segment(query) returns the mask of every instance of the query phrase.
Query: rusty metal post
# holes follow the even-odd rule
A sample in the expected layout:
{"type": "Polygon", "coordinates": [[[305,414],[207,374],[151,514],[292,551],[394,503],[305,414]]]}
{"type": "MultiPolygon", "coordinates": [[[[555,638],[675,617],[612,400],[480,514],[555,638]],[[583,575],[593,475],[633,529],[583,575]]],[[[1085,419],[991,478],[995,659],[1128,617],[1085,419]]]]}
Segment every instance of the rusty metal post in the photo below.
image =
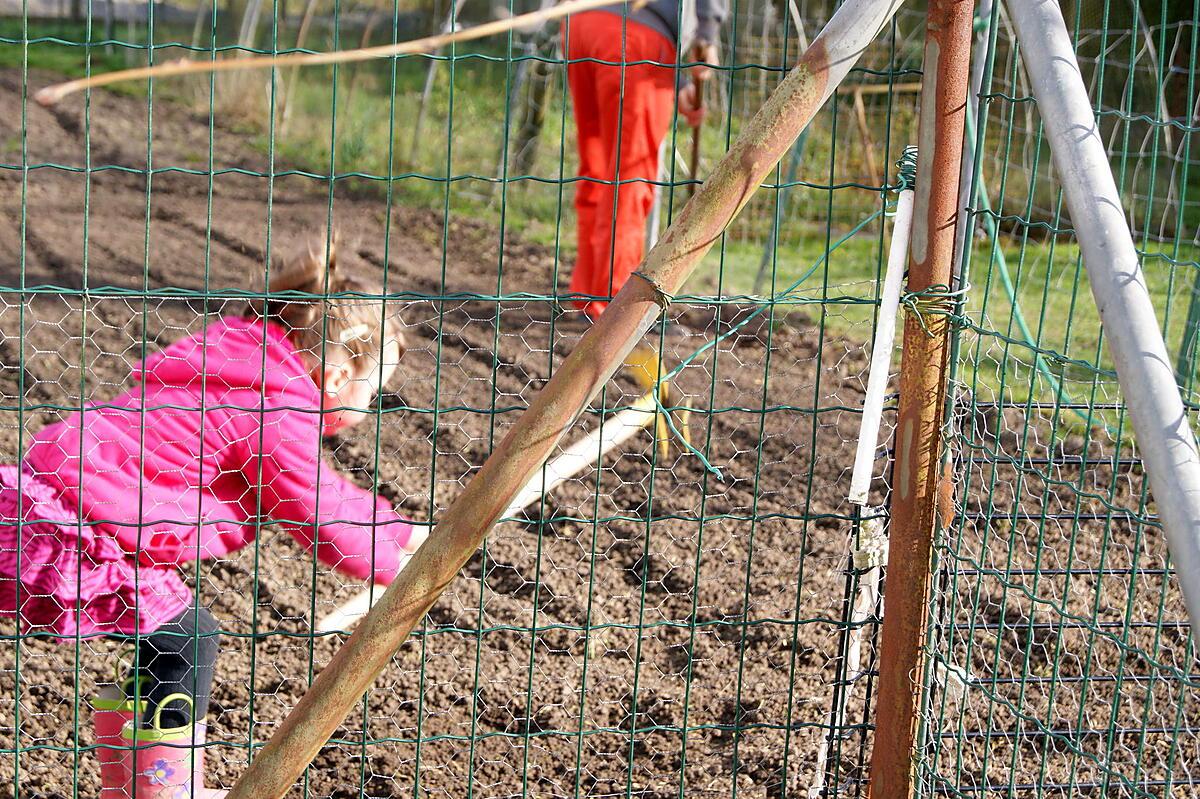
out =
{"type": "Polygon", "coordinates": [[[595,325],[588,331],[430,533],[430,537],[324,669],[228,795],[227,799],[277,799],[287,792],[474,551],[524,485],[537,473],[564,433],[622,363],[702,259],[901,4],[902,0],[846,0],[741,134],[707,180],[646,258],[636,277],[626,283],[595,325]]]}
{"type": "Polygon", "coordinates": [[[904,330],[882,639],[874,741],[870,773],[870,796],[874,799],[907,799],[915,794],[915,759],[922,688],[923,654],[930,597],[932,540],[938,520],[943,420],[947,385],[950,321],[944,310],[951,280],[959,208],[958,197],[969,73],[974,0],[929,0],[918,144],[919,156],[907,292],[928,301],[911,303],[904,330]],[[941,296],[941,309],[928,300],[941,296]]]}

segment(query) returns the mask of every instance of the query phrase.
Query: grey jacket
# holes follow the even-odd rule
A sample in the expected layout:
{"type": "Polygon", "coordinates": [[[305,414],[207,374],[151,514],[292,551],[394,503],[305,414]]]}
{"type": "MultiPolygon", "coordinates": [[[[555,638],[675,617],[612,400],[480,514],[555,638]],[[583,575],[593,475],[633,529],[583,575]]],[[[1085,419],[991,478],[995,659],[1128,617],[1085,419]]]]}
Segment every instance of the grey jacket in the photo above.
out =
{"type": "Polygon", "coordinates": [[[698,41],[715,44],[719,42],[720,29],[728,14],[727,0],[651,0],[648,4],[630,14],[626,5],[616,6],[602,10],[619,15],[627,15],[631,19],[657,30],[681,46],[682,58],[689,59],[686,49],[698,41]]]}

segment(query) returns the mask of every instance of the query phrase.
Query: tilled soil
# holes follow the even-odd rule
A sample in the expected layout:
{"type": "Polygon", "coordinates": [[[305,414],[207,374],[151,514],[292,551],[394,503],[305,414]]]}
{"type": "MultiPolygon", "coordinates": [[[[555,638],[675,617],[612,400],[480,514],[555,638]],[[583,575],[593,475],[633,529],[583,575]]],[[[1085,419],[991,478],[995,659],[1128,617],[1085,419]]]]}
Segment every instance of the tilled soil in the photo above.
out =
{"type": "MultiPolygon", "coordinates": [[[[720,479],[678,448],[655,464],[648,433],[548,497],[544,508],[497,527],[314,765],[303,788],[311,796],[412,796],[415,781],[424,795],[664,795],[729,794],[735,788],[773,796],[808,784],[833,695],[849,527],[841,518],[857,420],[865,355],[859,343],[824,342],[803,319],[772,327],[763,316],[697,360],[676,381],[697,409],[691,428],[720,479]]],[[[206,313],[235,312],[238,300],[213,296],[230,289],[261,290],[266,254],[291,255],[323,231],[331,205],[329,181],[295,174],[269,161],[234,132],[216,128],[210,166],[208,120],[166,102],[155,105],[148,180],[146,101],[97,92],[86,124],[78,101],[51,112],[28,104],[26,153],[22,160],[19,113],[3,115],[0,199],[8,224],[0,228],[2,285],[31,291],[5,294],[0,318],[5,460],[17,460],[22,437],[68,408],[118,393],[142,354],[202,326],[206,313]],[[141,298],[166,286],[188,289],[192,296],[141,298]]],[[[386,495],[415,518],[428,519],[449,504],[583,330],[582,320],[522,294],[550,294],[556,254],[465,217],[406,207],[343,190],[333,190],[332,216],[351,264],[388,275],[389,285],[401,292],[412,345],[376,425],[329,443],[333,461],[358,477],[380,476],[386,495]]],[[[363,587],[321,568],[287,535],[271,528],[252,549],[198,567],[196,583],[225,630],[211,718],[209,785],[230,785],[245,766],[250,742],[261,746],[344,638],[313,635],[313,622],[363,587]]],[[[84,703],[113,672],[116,645],[103,641],[10,640],[1,650],[0,794],[19,776],[22,796],[95,795],[99,782],[88,744],[92,743],[84,703]]],[[[676,307],[666,350],[677,361],[745,314],[736,308],[676,307]]],[[[0,108],[20,109],[20,75],[0,72],[0,108]]],[[[619,381],[606,390],[605,406],[618,407],[637,387],[619,381]]],[[[854,736],[843,745],[851,762],[863,742],[854,736]]],[[[562,290],[571,264],[557,265],[562,290]]],[[[596,423],[591,413],[570,436],[596,423]]]]}
{"type": "MultiPolygon", "coordinates": [[[[694,796],[807,794],[841,675],[839,655],[847,643],[846,567],[852,539],[847,492],[868,357],[859,339],[825,337],[806,317],[762,315],[695,360],[674,384],[692,406],[695,441],[721,477],[675,447],[664,460],[644,433],[516,520],[498,525],[317,760],[294,796],[694,796]]],[[[70,408],[117,394],[142,355],[240,307],[237,290],[261,290],[267,257],[293,255],[334,222],[348,265],[386,275],[410,330],[410,350],[374,421],[328,444],[332,462],[365,482],[374,476],[402,511],[426,521],[448,506],[584,329],[582,320],[541,297],[564,289],[571,261],[462,214],[412,208],[274,163],[237,133],[167,102],[154,105],[148,178],[146,101],[104,93],[51,111],[28,105],[23,155],[20,74],[0,71],[0,285],[0,455],[17,461],[23,437],[70,408]]],[[[1051,795],[1154,796],[1196,762],[1200,710],[1180,676],[1193,670],[1181,602],[1169,573],[1160,529],[1149,525],[1138,463],[1105,438],[1051,435],[1050,413],[995,409],[995,397],[980,392],[975,418],[956,418],[957,517],[939,557],[932,649],[938,653],[921,779],[928,789],[1018,795],[1042,785],[1051,795]]],[[[230,785],[344,639],[312,632],[316,621],[363,587],[321,567],[285,533],[268,528],[254,547],[199,567],[192,577],[225,631],[211,718],[209,786],[230,785]]],[[[10,625],[0,651],[0,796],[57,797],[96,795],[98,782],[85,703],[114,672],[116,645],[102,640],[15,639],[10,625]]],[[[878,627],[873,615],[860,625],[865,673],[853,681],[834,782],[854,795],[869,737],[864,709],[878,627]]],[[[746,317],[739,307],[674,305],[665,350],[675,363],[746,317]]],[[[618,408],[638,390],[622,377],[595,404],[618,408]]],[[[597,422],[593,412],[568,437],[578,436],[597,422]]]]}

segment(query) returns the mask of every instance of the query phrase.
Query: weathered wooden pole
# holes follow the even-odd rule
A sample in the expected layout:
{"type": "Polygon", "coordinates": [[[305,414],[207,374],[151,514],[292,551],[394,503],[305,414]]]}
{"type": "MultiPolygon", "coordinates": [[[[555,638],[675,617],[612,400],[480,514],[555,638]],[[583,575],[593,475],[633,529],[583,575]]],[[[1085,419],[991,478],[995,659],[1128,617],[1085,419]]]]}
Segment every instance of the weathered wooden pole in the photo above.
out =
{"type": "Polygon", "coordinates": [[[905,321],[892,490],[892,500],[875,731],[870,773],[870,796],[874,799],[907,799],[915,793],[914,769],[922,688],[923,652],[929,611],[932,543],[938,519],[943,428],[950,345],[950,288],[959,213],[958,201],[969,72],[974,0],[929,0],[918,143],[919,155],[907,285],[909,313],[905,321]]]}

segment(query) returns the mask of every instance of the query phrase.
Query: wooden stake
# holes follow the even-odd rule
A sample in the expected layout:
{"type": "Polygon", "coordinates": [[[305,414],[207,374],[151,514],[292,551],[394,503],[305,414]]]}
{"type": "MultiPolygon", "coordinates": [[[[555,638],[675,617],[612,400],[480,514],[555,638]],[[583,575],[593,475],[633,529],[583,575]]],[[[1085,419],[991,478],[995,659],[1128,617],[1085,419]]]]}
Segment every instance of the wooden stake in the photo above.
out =
{"type": "MultiPolygon", "coordinates": [[[[700,159],[703,122],[701,119],[693,129],[692,134],[692,141],[690,171],[691,183],[688,188],[688,198],[693,197],[700,181],[700,159]]],[[[692,84],[694,88],[697,112],[703,112],[704,104],[704,82],[697,77],[693,76],[692,84]]]]}
{"type": "Polygon", "coordinates": [[[875,146],[872,139],[867,121],[862,88],[858,86],[853,94],[853,102],[858,125],[862,139],[869,180],[874,181],[881,178],[874,155],[875,146]]]}

